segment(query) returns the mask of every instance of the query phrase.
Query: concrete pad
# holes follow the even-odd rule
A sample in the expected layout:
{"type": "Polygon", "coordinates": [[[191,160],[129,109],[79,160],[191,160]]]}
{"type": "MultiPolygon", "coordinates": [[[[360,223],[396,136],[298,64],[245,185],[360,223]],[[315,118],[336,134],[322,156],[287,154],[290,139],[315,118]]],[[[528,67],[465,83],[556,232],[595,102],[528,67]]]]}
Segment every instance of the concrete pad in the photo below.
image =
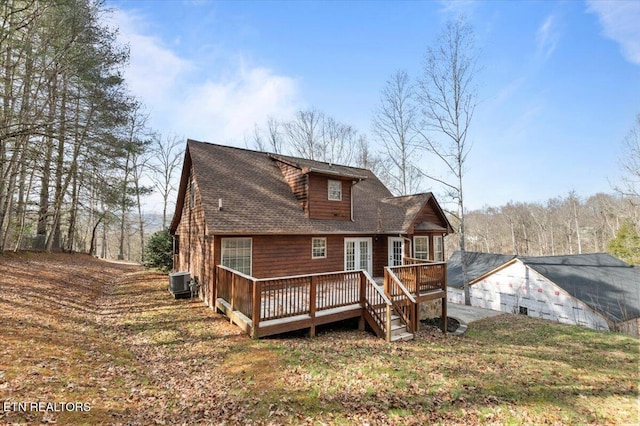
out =
{"type": "Polygon", "coordinates": [[[466,324],[474,321],[503,314],[504,312],[458,304],[447,302],[447,315],[460,321],[466,324]]]}

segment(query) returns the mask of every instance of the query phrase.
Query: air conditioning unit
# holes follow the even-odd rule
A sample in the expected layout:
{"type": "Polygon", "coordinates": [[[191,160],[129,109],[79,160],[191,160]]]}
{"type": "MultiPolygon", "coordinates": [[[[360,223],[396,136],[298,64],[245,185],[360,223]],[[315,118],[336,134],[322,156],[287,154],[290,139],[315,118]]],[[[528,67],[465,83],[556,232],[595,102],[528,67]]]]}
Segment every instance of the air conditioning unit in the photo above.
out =
{"type": "Polygon", "coordinates": [[[177,272],[169,274],[169,291],[176,297],[182,295],[190,294],[191,291],[190,286],[191,277],[189,272],[177,272]]]}

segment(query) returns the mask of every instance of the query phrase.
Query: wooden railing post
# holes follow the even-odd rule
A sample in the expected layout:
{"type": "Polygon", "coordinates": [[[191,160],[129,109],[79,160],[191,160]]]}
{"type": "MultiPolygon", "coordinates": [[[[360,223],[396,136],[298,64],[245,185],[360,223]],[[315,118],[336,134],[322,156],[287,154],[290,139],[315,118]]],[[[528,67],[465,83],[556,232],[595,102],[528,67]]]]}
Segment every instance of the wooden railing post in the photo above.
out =
{"type": "Polygon", "coordinates": [[[236,274],[231,274],[231,287],[230,302],[231,310],[234,311],[235,309],[235,304],[236,284],[236,274]]]}
{"type": "Polygon", "coordinates": [[[386,307],[386,325],[385,329],[386,333],[385,340],[388,342],[392,341],[391,340],[391,321],[392,311],[391,313],[392,307],[388,305],[386,307]]]}
{"type": "Polygon", "coordinates": [[[363,314],[361,314],[359,321],[358,328],[361,332],[365,330],[365,320],[364,315],[366,300],[367,300],[366,295],[366,290],[367,280],[365,275],[363,271],[360,271],[359,276],[360,280],[359,285],[360,283],[360,306],[361,304],[363,314]]]}
{"type": "Polygon", "coordinates": [[[253,279],[252,310],[252,338],[256,338],[259,337],[259,329],[261,313],[261,282],[253,279]]]}
{"type": "Polygon", "coordinates": [[[310,331],[310,337],[315,337],[315,319],[317,303],[316,294],[317,296],[317,276],[311,276],[309,299],[309,314],[312,320],[310,331]]]}
{"type": "Polygon", "coordinates": [[[384,272],[383,287],[384,292],[387,297],[390,297],[389,279],[389,275],[387,270],[385,268],[384,272]]]}

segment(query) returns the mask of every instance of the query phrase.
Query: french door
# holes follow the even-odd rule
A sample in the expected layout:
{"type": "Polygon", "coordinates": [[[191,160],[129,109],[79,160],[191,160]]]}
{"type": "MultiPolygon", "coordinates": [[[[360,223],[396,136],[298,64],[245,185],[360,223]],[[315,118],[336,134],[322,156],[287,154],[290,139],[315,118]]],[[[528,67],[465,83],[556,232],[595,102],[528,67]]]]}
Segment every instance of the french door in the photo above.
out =
{"type": "Polygon", "coordinates": [[[372,251],[371,253],[372,242],[372,238],[345,238],[345,270],[358,270],[360,269],[365,270],[370,274],[372,274],[372,251]]]}
{"type": "Polygon", "coordinates": [[[404,242],[403,238],[393,237],[388,237],[388,266],[401,266],[402,264],[404,253],[404,242]]]}

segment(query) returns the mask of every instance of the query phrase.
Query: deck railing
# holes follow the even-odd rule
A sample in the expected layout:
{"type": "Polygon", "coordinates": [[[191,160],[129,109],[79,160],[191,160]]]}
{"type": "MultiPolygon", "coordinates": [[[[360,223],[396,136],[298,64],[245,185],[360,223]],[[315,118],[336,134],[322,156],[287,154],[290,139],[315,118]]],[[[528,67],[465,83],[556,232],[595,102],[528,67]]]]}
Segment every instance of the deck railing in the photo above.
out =
{"type": "Polygon", "coordinates": [[[307,318],[313,321],[323,313],[333,315],[343,307],[350,312],[359,305],[366,320],[380,337],[390,340],[392,310],[400,316],[411,332],[418,331],[418,313],[417,304],[429,297],[426,293],[435,290],[446,290],[446,262],[437,262],[389,267],[385,268],[384,286],[378,286],[366,271],[349,271],[271,278],[255,278],[221,265],[216,266],[216,277],[217,297],[222,298],[230,307],[232,312],[237,310],[251,321],[251,335],[258,336],[261,323],[271,322],[267,326],[272,327],[276,320],[291,318],[292,321],[303,321],[307,318]]]}
{"type": "Polygon", "coordinates": [[[391,301],[384,293],[384,289],[375,282],[366,271],[362,271],[363,280],[361,285],[363,286],[363,298],[362,302],[364,309],[365,315],[368,315],[370,324],[378,336],[385,338],[386,342],[391,340],[391,320],[393,305],[391,301]]]}
{"type": "Polygon", "coordinates": [[[426,259],[413,258],[411,257],[403,256],[402,260],[402,264],[405,265],[409,265],[430,263],[434,263],[437,262],[432,260],[426,259]]]}
{"type": "Polygon", "coordinates": [[[413,333],[417,331],[418,312],[417,307],[417,301],[396,275],[390,268],[385,268],[384,277],[384,292],[391,301],[393,305],[394,311],[398,314],[409,329],[409,331],[413,333]]]}
{"type": "Polygon", "coordinates": [[[255,282],[255,278],[222,266],[218,266],[216,278],[217,283],[218,295],[230,303],[232,310],[237,310],[251,319],[253,311],[253,297],[255,282]]]}
{"type": "Polygon", "coordinates": [[[222,265],[218,265],[216,276],[218,296],[224,299],[230,305],[232,310],[237,310],[252,321],[252,327],[257,330],[261,322],[305,315],[314,317],[317,312],[361,303],[361,291],[362,271],[349,271],[260,279],[243,274],[222,265]]]}
{"type": "Polygon", "coordinates": [[[344,271],[331,273],[260,279],[254,279],[260,286],[259,296],[261,309],[260,316],[260,321],[272,320],[306,314],[310,315],[315,312],[360,303],[360,271],[344,271]]]}
{"type": "MultiPolygon", "coordinates": [[[[399,279],[409,291],[412,295],[417,296],[426,293],[439,290],[446,291],[446,262],[436,262],[430,261],[428,262],[408,264],[400,266],[387,267],[392,270],[399,279]]],[[[419,259],[410,259],[414,261],[419,259]]],[[[404,258],[406,260],[411,258],[404,258]]]]}

